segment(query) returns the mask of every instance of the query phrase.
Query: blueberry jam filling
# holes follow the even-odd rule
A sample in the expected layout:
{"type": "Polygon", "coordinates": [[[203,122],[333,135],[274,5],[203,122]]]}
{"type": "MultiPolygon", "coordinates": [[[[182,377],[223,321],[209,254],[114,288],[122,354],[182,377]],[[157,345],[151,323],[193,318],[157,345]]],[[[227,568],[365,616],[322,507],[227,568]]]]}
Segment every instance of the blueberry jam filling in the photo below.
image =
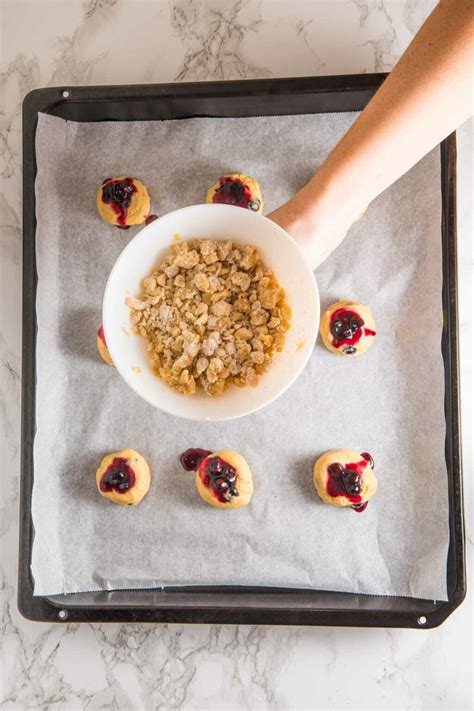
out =
{"type": "Polygon", "coordinates": [[[98,330],[98,336],[99,338],[104,344],[106,346],[105,334],[104,333],[103,326],[101,325],[98,330]]]}
{"type": "Polygon", "coordinates": [[[199,473],[204,484],[213,491],[215,496],[220,502],[225,503],[230,502],[232,498],[239,495],[236,488],[237,474],[236,470],[228,463],[219,457],[212,457],[204,461],[202,469],[199,473]]]}
{"type": "Polygon", "coordinates": [[[352,507],[352,508],[355,512],[360,513],[364,511],[367,507],[369,502],[367,501],[361,504],[354,504],[352,507]]]}
{"type": "Polygon", "coordinates": [[[248,208],[253,211],[257,212],[260,208],[261,204],[260,200],[256,198],[254,198],[248,202],[248,208]]]}
{"type": "Polygon", "coordinates": [[[125,178],[121,180],[110,180],[104,183],[102,189],[102,201],[107,204],[110,204],[112,208],[117,215],[117,220],[118,226],[126,228],[126,224],[127,211],[130,206],[133,194],[137,191],[132,178],[125,178]]]}
{"type": "Polygon", "coordinates": [[[104,184],[102,192],[102,198],[105,203],[117,203],[125,207],[129,207],[133,193],[136,192],[136,188],[131,178],[125,178],[122,180],[110,180],[104,184]]]}
{"type": "Polygon", "coordinates": [[[369,335],[375,336],[375,332],[365,327],[363,319],[356,313],[350,310],[342,309],[338,309],[332,314],[330,324],[330,331],[333,338],[333,345],[336,349],[343,345],[342,352],[347,355],[353,355],[357,350],[355,346],[362,336],[369,335]]]}
{"type": "Polygon", "coordinates": [[[348,468],[343,467],[343,465],[339,463],[334,463],[327,468],[332,481],[332,488],[339,490],[336,495],[345,495],[349,498],[359,496],[361,489],[361,480],[358,472],[348,468]]]}
{"type": "Polygon", "coordinates": [[[344,470],[342,474],[342,482],[345,489],[348,495],[353,496],[359,495],[361,491],[361,481],[359,476],[356,472],[349,470],[344,470]]]}
{"type": "Polygon", "coordinates": [[[123,494],[130,490],[135,483],[135,474],[133,470],[128,464],[125,458],[115,457],[105,472],[100,482],[100,487],[101,491],[106,492],[115,491],[116,493],[123,494]]]}
{"type": "Polygon", "coordinates": [[[361,452],[361,457],[367,461],[372,469],[374,469],[374,461],[372,456],[367,452],[363,452],[362,454],[361,452]]]}
{"type": "Polygon", "coordinates": [[[213,452],[206,450],[198,448],[190,448],[185,451],[180,457],[180,462],[183,468],[187,471],[197,471],[198,468],[202,461],[213,452]]]}
{"type": "Polygon", "coordinates": [[[368,463],[373,470],[374,463],[370,453],[361,453],[362,461],[354,463],[348,463],[343,465],[340,463],[333,463],[327,469],[328,474],[327,485],[327,491],[331,497],[345,496],[351,503],[354,510],[360,513],[367,507],[368,502],[361,502],[362,476],[368,463]]]}
{"type": "Polygon", "coordinates": [[[220,178],[220,184],[213,197],[213,203],[228,204],[250,209],[254,211],[258,210],[260,206],[260,201],[251,199],[251,191],[243,182],[237,179],[229,178],[220,178]]]}
{"type": "Polygon", "coordinates": [[[337,309],[334,313],[331,318],[330,330],[332,335],[336,341],[351,341],[357,333],[358,336],[357,341],[360,337],[360,330],[364,324],[364,321],[355,313],[351,311],[343,309],[337,309]]]}

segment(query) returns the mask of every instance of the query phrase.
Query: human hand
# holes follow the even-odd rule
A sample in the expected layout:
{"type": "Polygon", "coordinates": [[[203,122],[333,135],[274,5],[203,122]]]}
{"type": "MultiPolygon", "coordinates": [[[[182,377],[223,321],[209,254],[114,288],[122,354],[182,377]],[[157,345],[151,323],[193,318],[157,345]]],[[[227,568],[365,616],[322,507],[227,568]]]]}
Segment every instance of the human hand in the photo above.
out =
{"type": "Polygon", "coordinates": [[[286,203],[266,216],[285,229],[297,243],[306,256],[312,268],[317,268],[343,240],[353,221],[353,211],[345,209],[343,205],[332,204],[332,198],[326,193],[319,193],[307,185],[286,203]]]}

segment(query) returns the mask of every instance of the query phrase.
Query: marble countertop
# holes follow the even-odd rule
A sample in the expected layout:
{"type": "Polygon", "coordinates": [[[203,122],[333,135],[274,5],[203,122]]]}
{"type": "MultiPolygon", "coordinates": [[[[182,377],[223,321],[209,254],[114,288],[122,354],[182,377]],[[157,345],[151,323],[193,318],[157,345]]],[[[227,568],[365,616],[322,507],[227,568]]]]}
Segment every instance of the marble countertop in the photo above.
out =
{"type": "MultiPolygon", "coordinates": [[[[471,709],[472,602],[469,597],[441,628],[428,631],[337,629],[325,628],[152,625],[48,625],[26,622],[17,611],[16,600],[20,434],[21,302],[21,101],[30,89],[51,85],[90,85],[293,76],[389,71],[435,4],[433,0],[44,0],[5,0],[0,8],[3,29],[0,74],[3,101],[0,116],[1,211],[0,234],[0,445],[2,479],[0,537],[1,544],[2,660],[0,708],[102,709],[447,709],[471,709]]],[[[463,431],[468,560],[472,554],[472,411],[468,396],[472,389],[471,357],[472,321],[470,306],[472,267],[471,162],[473,125],[469,122],[458,131],[458,211],[463,431]]]]}

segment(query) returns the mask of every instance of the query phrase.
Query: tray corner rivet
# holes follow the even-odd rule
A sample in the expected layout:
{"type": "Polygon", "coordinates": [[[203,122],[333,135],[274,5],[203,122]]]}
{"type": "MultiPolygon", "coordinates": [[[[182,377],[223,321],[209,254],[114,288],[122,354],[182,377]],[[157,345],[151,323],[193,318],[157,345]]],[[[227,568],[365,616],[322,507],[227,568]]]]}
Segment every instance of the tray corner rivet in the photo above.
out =
{"type": "Polygon", "coordinates": [[[68,615],[68,614],[66,610],[60,610],[58,613],[58,618],[63,621],[67,619],[68,615]]]}
{"type": "Polygon", "coordinates": [[[425,625],[427,621],[427,618],[424,616],[420,616],[417,620],[418,624],[421,626],[425,625]]]}
{"type": "Polygon", "coordinates": [[[68,98],[70,96],[70,92],[67,90],[63,90],[62,95],[64,98],[68,98]]]}

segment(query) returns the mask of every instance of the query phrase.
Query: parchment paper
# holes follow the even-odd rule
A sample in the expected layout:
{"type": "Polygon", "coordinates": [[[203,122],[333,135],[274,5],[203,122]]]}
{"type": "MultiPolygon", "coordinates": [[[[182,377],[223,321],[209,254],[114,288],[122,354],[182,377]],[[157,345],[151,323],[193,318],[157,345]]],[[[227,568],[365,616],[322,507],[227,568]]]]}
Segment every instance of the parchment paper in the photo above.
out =
{"type": "Polygon", "coordinates": [[[100,221],[95,209],[95,193],[103,179],[124,173],[141,178],[150,189],[154,212],[161,213],[203,200],[208,186],[222,173],[237,170],[259,178],[269,212],[302,186],[357,116],[351,113],[243,119],[196,119],[155,122],[76,123],[40,114],[36,142],[38,173],[36,184],[38,285],[37,396],[37,431],[34,450],[35,477],[32,507],[35,531],[32,567],[36,594],[188,584],[233,584],[306,587],[339,591],[446,599],[446,562],[448,542],[447,476],[444,459],[445,432],[443,367],[440,346],[442,330],[439,150],[435,150],[371,205],[363,220],[354,225],[344,243],[316,273],[323,309],[339,298],[356,299],[372,307],[379,335],[369,353],[353,361],[333,356],[318,342],[307,368],[295,384],[272,405],[252,416],[221,424],[188,422],[165,415],[140,400],[113,369],[100,361],[95,344],[104,286],[116,257],[138,228],[123,232],[100,221]],[[255,494],[248,508],[225,513],[205,505],[195,490],[193,474],[181,471],[177,456],[189,446],[236,449],[248,459],[254,474],[255,494]],[[348,448],[373,453],[380,488],[363,515],[322,504],[312,486],[312,465],[316,456],[331,448],[348,448]],[[148,459],[154,476],[150,492],[137,508],[123,509],[98,496],[94,473],[102,456],[125,447],[135,448],[148,459]]]}

